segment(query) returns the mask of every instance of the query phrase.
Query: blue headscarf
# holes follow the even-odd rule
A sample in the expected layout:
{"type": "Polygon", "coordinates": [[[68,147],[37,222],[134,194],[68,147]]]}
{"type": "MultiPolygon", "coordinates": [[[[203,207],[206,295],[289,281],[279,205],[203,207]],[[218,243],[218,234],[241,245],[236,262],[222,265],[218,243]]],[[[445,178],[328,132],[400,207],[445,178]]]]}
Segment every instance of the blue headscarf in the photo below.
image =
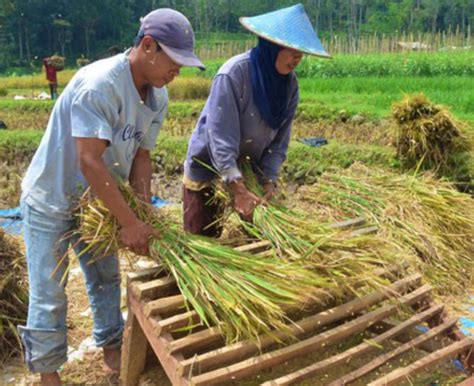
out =
{"type": "Polygon", "coordinates": [[[259,37],[258,45],[252,49],[250,54],[251,64],[251,75],[253,99],[261,115],[268,125],[274,129],[278,129],[281,125],[288,115],[289,95],[289,88],[290,76],[279,74],[275,66],[278,53],[284,48],[259,37]]]}

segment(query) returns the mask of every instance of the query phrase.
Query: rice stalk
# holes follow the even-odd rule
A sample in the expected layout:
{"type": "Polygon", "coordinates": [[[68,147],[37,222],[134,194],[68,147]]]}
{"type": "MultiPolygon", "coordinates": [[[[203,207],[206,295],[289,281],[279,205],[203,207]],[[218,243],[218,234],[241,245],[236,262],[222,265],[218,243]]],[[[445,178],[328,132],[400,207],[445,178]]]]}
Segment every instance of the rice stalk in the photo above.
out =
{"type": "MultiPolygon", "coordinates": [[[[381,267],[393,264],[398,261],[397,250],[393,251],[392,245],[371,235],[367,235],[355,237],[350,235],[351,231],[335,229],[327,222],[316,221],[314,217],[295,209],[289,209],[277,200],[272,200],[256,207],[253,214],[253,221],[250,223],[237,216],[238,224],[244,229],[247,234],[256,239],[269,241],[276,253],[282,261],[295,261],[306,265],[319,277],[323,278],[334,286],[333,295],[344,297],[349,294],[358,296],[370,288],[385,289],[387,282],[374,272],[381,267]]],[[[262,199],[264,194],[263,189],[256,176],[249,164],[242,164],[241,168],[247,188],[262,199]]],[[[222,200],[224,205],[230,208],[230,196],[221,185],[217,182],[215,199],[222,200]]]]}

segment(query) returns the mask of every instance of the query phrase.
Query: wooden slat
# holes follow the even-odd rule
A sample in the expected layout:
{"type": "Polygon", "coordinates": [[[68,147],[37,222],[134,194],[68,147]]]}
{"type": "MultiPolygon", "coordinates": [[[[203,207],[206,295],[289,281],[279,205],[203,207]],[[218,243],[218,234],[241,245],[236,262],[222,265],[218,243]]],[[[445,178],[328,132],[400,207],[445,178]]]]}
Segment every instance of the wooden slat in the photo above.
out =
{"type": "Polygon", "coordinates": [[[406,343],[389,352],[379,356],[364,366],[336,380],[329,385],[332,386],[342,386],[351,383],[376,369],[391,360],[416,347],[420,344],[429,340],[437,336],[437,335],[450,328],[457,322],[457,318],[451,318],[442,324],[432,329],[409,342],[406,343]]]}
{"type": "Polygon", "coordinates": [[[171,342],[168,350],[170,353],[185,352],[189,352],[194,350],[198,350],[211,344],[219,342],[223,342],[223,338],[218,329],[214,327],[206,330],[191,334],[180,339],[175,340],[171,342]]]}
{"type": "Polygon", "coordinates": [[[194,324],[199,323],[200,319],[198,314],[194,311],[189,311],[184,313],[172,316],[168,318],[160,320],[156,323],[155,332],[157,336],[163,333],[171,332],[174,330],[180,329],[194,324]]]}
{"type": "MultiPolygon", "coordinates": [[[[418,348],[425,351],[430,353],[438,350],[447,346],[452,343],[452,340],[448,338],[443,335],[439,337],[435,340],[433,340],[420,344],[418,348]]],[[[384,320],[369,328],[369,331],[373,333],[378,335],[387,331],[395,327],[397,325],[392,321],[384,320]]],[[[414,338],[419,336],[424,333],[416,329],[411,329],[393,338],[394,341],[401,343],[406,343],[414,338]]]]}
{"type": "Polygon", "coordinates": [[[145,316],[148,317],[159,314],[168,314],[172,312],[181,310],[181,309],[185,308],[185,300],[183,294],[166,297],[146,303],[143,307],[145,316]]]}
{"type": "MultiPolygon", "coordinates": [[[[389,296],[388,292],[392,291],[401,292],[410,287],[420,285],[421,281],[421,275],[415,274],[398,281],[390,286],[388,291],[376,291],[361,298],[357,298],[349,302],[301,320],[294,325],[290,326],[290,332],[297,337],[303,334],[312,332],[334,322],[354,315],[388,298],[389,296]]],[[[263,335],[259,337],[259,345],[249,340],[236,343],[186,360],[180,364],[180,374],[188,375],[191,369],[198,371],[206,371],[210,369],[225,365],[238,359],[242,359],[259,352],[275,343],[274,338],[263,335]]],[[[287,336],[282,333],[274,334],[280,339],[284,340],[287,336]]]]}
{"type": "MultiPolygon", "coordinates": [[[[381,308],[363,315],[351,321],[332,329],[319,334],[310,338],[280,349],[245,360],[238,363],[203,374],[192,378],[192,384],[196,386],[201,385],[209,385],[242,378],[246,376],[254,374],[258,371],[281,363],[299,356],[308,354],[325,346],[336,343],[345,338],[362,331],[376,322],[397,313],[398,305],[388,305],[381,308]]],[[[399,304],[412,305],[419,301],[428,295],[431,290],[431,286],[425,285],[399,299],[399,304]]]]}
{"type": "Polygon", "coordinates": [[[120,376],[122,385],[127,386],[133,386],[138,385],[139,377],[145,366],[148,343],[147,339],[136,317],[133,312],[130,312],[128,316],[124,331],[123,343],[122,348],[121,367],[120,376]]]}
{"type": "MultiPolygon", "coordinates": [[[[184,358],[181,354],[171,355],[167,352],[167,348],[173,339],[170,333],[168,333],[157,336],[154,333],[154,326],[151,322],[151,320],[144,315],[142,308],[142,304],[135,299],[133,295],[130,292],[128,297],[129,305],[129,311],[135,314],[148,340],[148,341],[156,355],[159,359],[161,364],[173,386],[188,386],[189,384],[188,380],[179,376],[176,371],[178,365],[184,358]]],[[[159,317],[155,318],[159,321],[159,317]]]]}
{"type": "Polygon", "coordinates": [[[357,227],[364,225],[366,222],[365,218],[361,217],[356,218],[344,221],[331,224],[330,227],[334,229],[346,229],[350,228],[357,227]]]}
{"type": "Polygon", "coordinates": [[[390,373],[370,383],[369,386],[386,386],[399,384],[400,382],[408,380],[408,377],[415,373],[423,370],[428,367],[432,366],[446,359],[454,357],[459,354],[473,349],[474,341],[470,338],[466,338],[461,341],[456,342],[444,348],[426,356],[408,366],[397,369],[390,373]]]}
{"type": "Polygon", "coordinates": [[[158,265],[157,266],[149,268],[135,272],[131,272],[127,274],[127,278],[129,282],[140,280],[146,280],[153,279],[160,275],[161,272],[164,272],[164,268],[162,266],[158,265]]]}
{"type": "Polygon", "coordinates": [[[129,288],[132,292],[135,297],[139,300],[143,300],[144,298],[153,299],[170,295],[173,292],[178,292],[178,290],[175,279],[171,275],[166,277],[161,278],[141,283],[132,283],[129,288]]]}
{"type": "Polygon", "coordinates": [[[266,382],[261,386],[280,385],[289,385],[317,375],[336,366],[344,364],[356,357],[377,350],[376,346],[389,339],[391,339],[406,330],[443,311],[443,305],[436,305],[421,313],[413,316],[399,325],[388,331],[372,339],[370,343],[366,342],[362,343],[357,346],[302,369],[274,380],[266,382]]]}

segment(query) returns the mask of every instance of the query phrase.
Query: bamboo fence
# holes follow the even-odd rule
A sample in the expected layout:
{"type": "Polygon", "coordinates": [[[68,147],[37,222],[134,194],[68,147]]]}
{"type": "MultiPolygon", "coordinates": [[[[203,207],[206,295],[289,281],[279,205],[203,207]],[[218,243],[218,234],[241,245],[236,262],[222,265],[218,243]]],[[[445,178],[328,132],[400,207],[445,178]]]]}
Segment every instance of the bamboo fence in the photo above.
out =
{"type": "MultiPolygon", "coordinates": [[[[357,38],[344,35],[334,35],[331,37],[321,39],[323,46],[333,55],[350,53],[355,54],[384,53],[410,51],[425,51],[430,52],[448,50],[456,50],[473,49],[474,43],[470,25],[468,26],[467,32],[463,34],[460,29],[443,31],[436,33],[416,33],[396,32],[390,35],[382,33],[364,34],[357,38]]],[[[227,58],[250,49],[255,45],[256,39],[252,38],[245,40],[210,42],[201,41],[197,50],[200,58],[204,60],[209,60],[223,58],[227,58]]]]}

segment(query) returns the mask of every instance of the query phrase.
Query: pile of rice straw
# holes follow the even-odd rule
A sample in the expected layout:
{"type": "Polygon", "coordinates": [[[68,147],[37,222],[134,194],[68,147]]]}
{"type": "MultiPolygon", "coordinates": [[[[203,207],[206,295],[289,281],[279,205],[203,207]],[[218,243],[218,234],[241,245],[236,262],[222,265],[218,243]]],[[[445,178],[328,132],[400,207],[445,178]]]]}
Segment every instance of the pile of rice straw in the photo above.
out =
{"type": "Polygon", "coordinates": [[[26,270],[24,258],[14,241],[9,239],[0,228],[0,363],[12,356],[20,353],[21,346],[16,329],[17,324],[24,324],[26,319],[28,298],[27,285],[25,277],[26,270]]]}
{"type": "MultiPolygon", "coordinates": [[[[466,152],[471,148],[470,140],[462,133],[462,125],[442,106],[431,103],[423,93],[411,96],[405,96],[403,100],[393,105],[393,116],[397,124],[396,131],[396,145],[398,157],[406,168],[418,168],[422,170],[432,170],[439,176],[451,177],[454,181],[460,180],[453,174],[460,174],[456,169],[462,168],[467,161],[468,156],[466,152]]],[[[463,176],[464,181],[469,177],[463,176]]]]}
{"type": "Polygon", "coordinates": [[[362,216],[378,224],[382,238],[405,251],[404,256],[436,289],[440,296],[464,295],[467,289],[473,285],[474,262],[474,201],[472,197],[456,190],[453,185],[443,180],[439,180],[428,174],[418,176],[405,174],[401,175],[355,163],[351,168],[335,173],[325,173],[316,185],[304,187],[299,193],[302,199],[309,203],[306,208],[319,218],[340,220],[357,216],[362,216]]]}

